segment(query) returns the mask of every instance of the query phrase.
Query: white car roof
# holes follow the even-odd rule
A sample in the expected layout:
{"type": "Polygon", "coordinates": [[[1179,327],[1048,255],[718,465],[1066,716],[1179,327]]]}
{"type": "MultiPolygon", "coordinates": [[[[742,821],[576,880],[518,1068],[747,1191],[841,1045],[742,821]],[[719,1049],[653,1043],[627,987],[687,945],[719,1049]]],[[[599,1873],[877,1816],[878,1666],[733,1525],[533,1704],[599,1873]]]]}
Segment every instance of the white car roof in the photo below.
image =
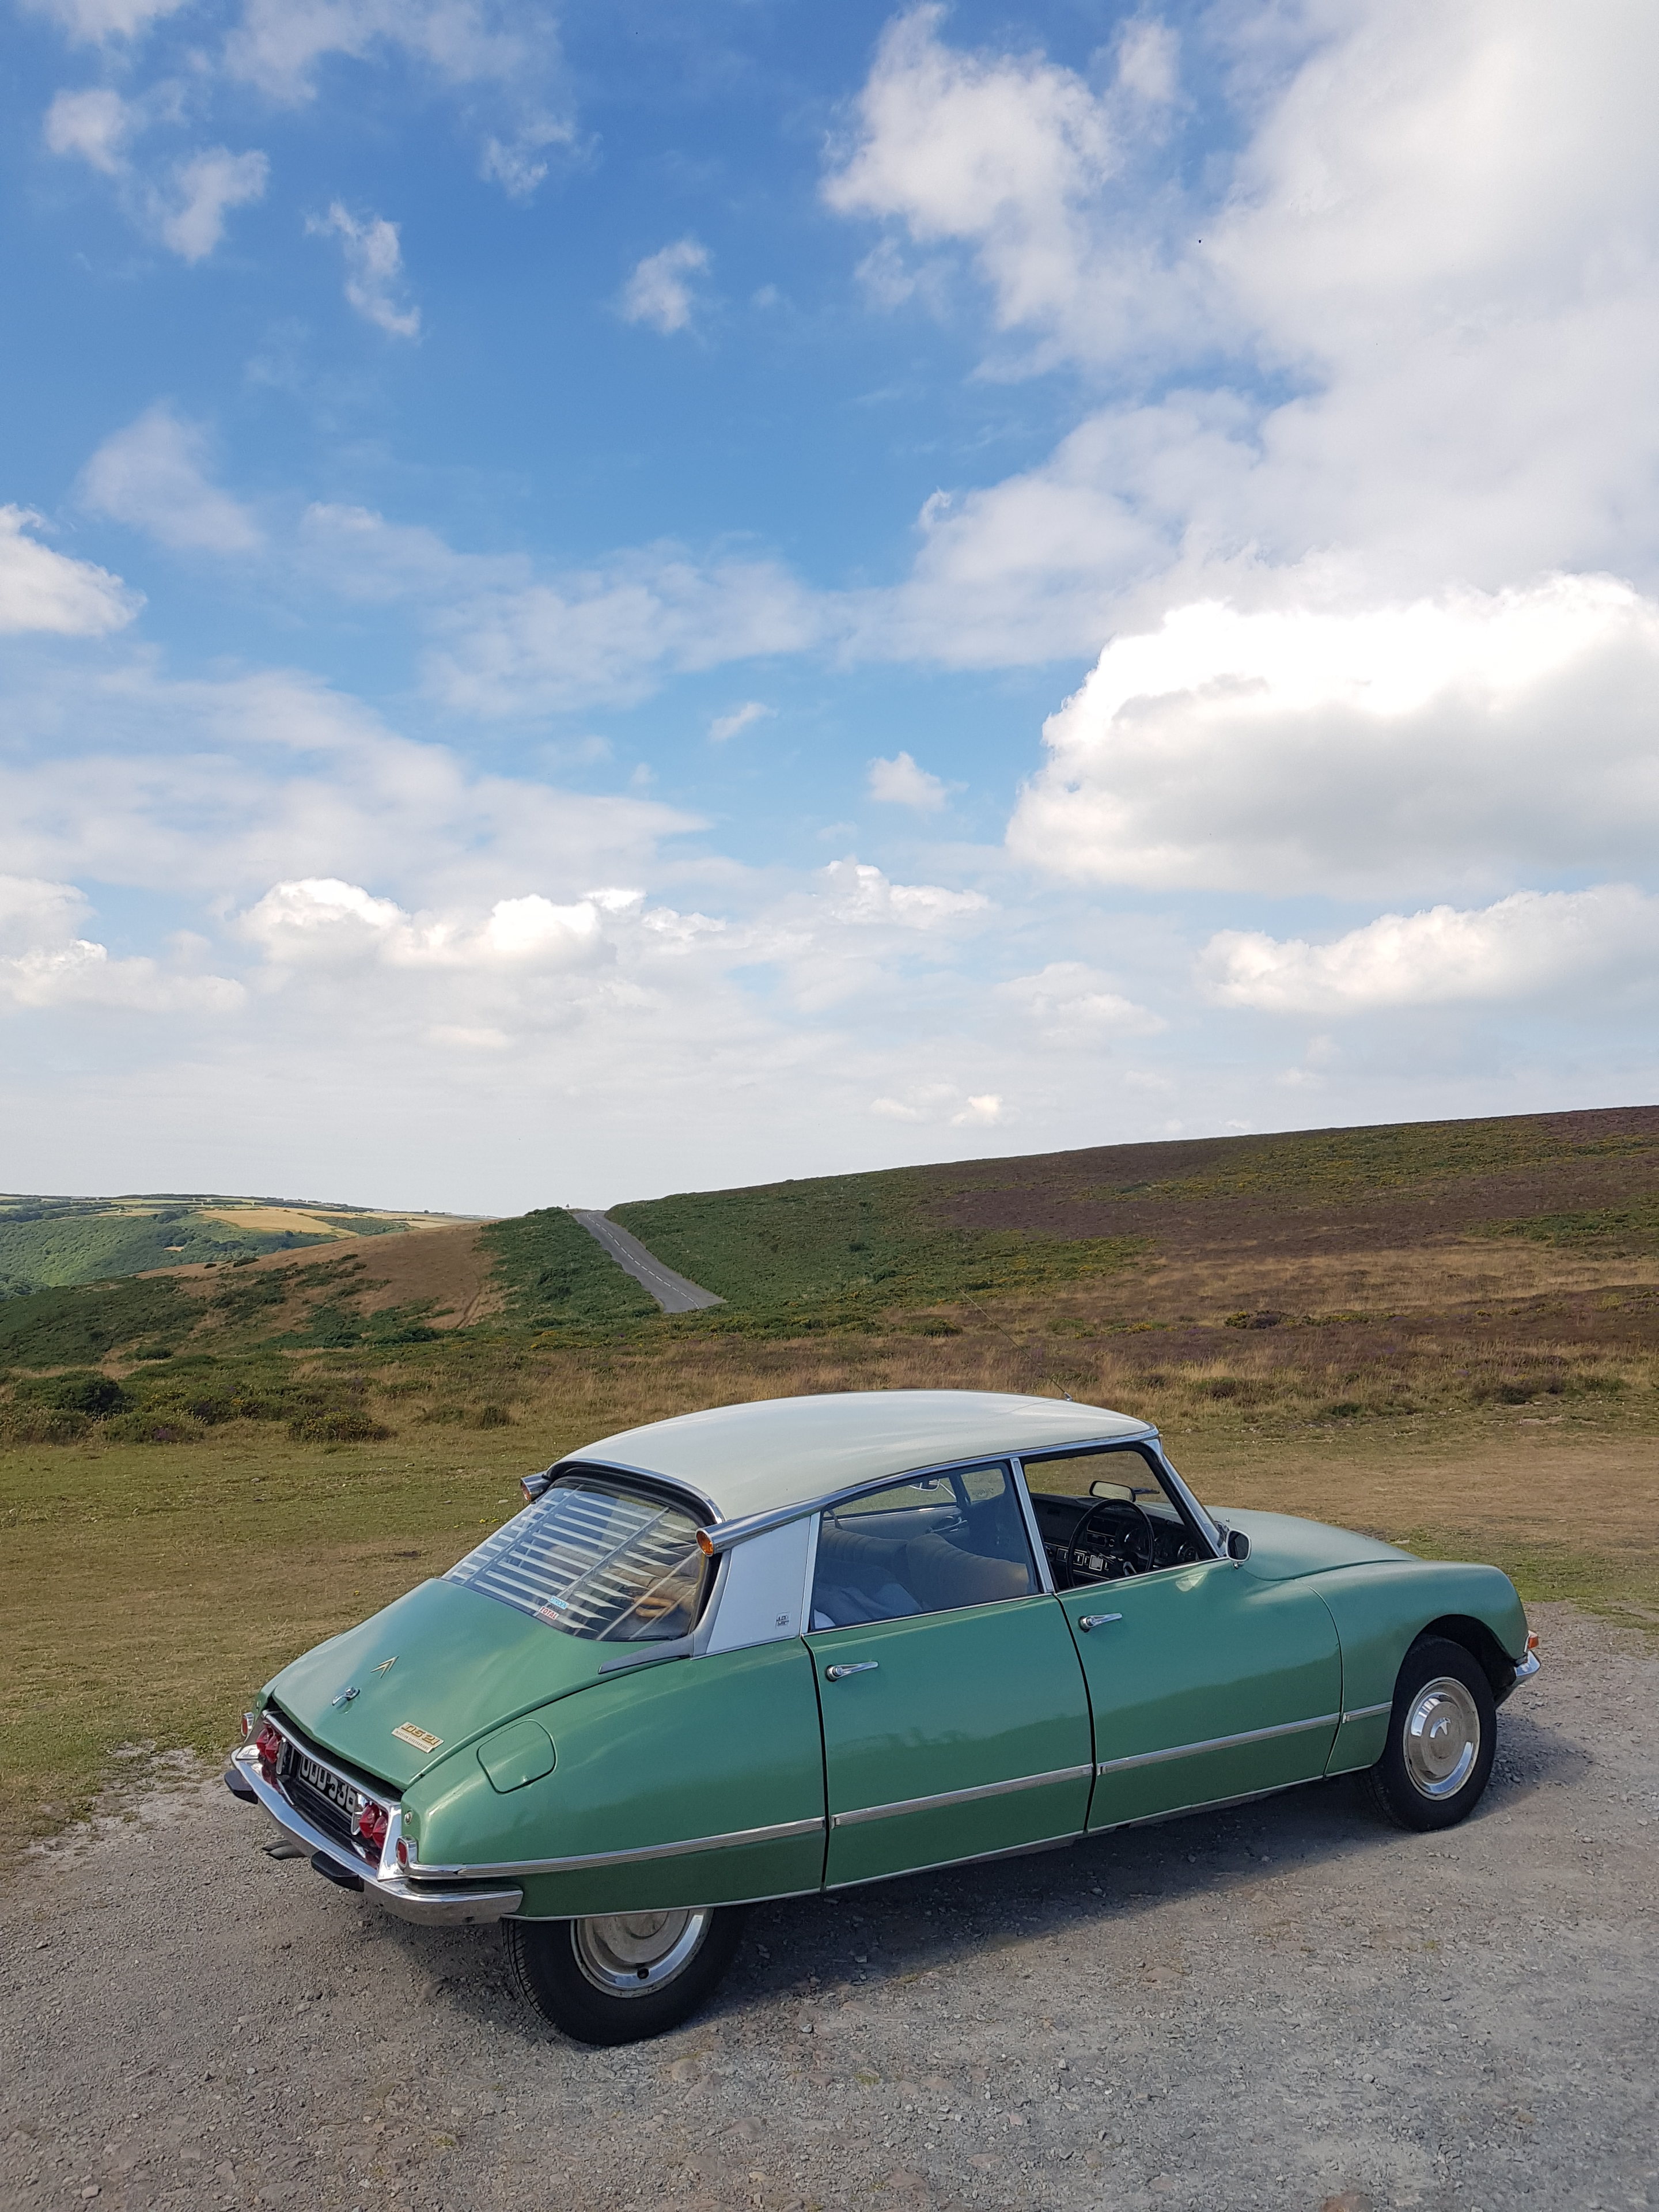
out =
{"type": "Polygon", "coordinates": [[[569,1461],[604,1463],[682,1480],[712,1502],[721,1522],[800,1506],[885,1474],[982,1455],[988,1458],[1152,1435],[1151,1424],[1124,1413],[1057,1398],[949,1390],[897,1390],[779,1398],[700,1411],[619,1432],[568,1455],[569,1461]]]}

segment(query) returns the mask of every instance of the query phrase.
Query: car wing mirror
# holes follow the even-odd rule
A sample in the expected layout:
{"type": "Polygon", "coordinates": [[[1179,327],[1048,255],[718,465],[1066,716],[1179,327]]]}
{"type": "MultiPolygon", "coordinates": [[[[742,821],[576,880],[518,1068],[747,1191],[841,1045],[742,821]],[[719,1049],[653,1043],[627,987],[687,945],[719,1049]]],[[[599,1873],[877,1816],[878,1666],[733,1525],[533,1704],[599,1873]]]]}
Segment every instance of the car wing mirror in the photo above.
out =
{"type": "Polygon", "coordinates": [[[1226,1549],[1228,1557],[1237,1562],[1242,1562],[1250,1557],[1251,1543],[1249,1536],[1243,1529],[1232,1528],[1226,1533],[1226,1549]]]}

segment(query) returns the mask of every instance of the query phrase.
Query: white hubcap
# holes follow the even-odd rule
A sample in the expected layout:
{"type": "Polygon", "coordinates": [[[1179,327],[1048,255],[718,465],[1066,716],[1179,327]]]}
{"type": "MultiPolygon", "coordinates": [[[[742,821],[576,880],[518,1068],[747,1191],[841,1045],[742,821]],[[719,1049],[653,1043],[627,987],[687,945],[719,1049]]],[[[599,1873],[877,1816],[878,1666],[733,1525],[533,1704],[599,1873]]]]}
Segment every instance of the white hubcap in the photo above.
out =
{"type": "Polygon", "coordinates": [[[1416,1695],[1406,1719],[1404,1738],[1405,1765],[1413,1785],[1425,1797],[1439,1802],[1455,1795],[1467,1781],[1480,1750],[1480,1717],[1468,1686],[1453,1677],[1442,1677],[1425,1684],[1416,1695]]]}
{"type": "Polygon", "coordinates": [[[593,1916],[573,1923],[574,1953],[586,1978],[607,1995],[624,1996],[641,1996],[679,1975],[701,1948],[711,1921],[709,1911],[681,1911],[593,1916]]]}

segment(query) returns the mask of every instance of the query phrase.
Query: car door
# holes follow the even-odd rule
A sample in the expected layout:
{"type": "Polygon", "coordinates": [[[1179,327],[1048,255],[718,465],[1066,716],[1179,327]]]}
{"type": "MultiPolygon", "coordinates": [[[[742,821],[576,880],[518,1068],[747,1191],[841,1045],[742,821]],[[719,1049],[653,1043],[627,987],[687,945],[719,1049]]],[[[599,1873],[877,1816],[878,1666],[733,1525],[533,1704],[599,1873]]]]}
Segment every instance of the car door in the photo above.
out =
{"type": "Polygon", "coordinates": [[[831,1887],[1076,1834],[1084,1828],[1093,1766],[1088,1700],[1076,1647],[1057,1599],[1041,1589],[1011,1467],[994,1462],[899,1481],[821,1516],[815,1557],[810,1632],[823,1734],[829,1826],[825,1883],[831,1887]]]}
{"type": "MultiPolygon", "coordinates": [[[[1087,1823],[1091,1831],[1312,1779],[1323,1773],[1340,1713],[1340,1653],[1333,1618],[1316,1592],[1302,1582],[1267,1579],[1231,1559],[1214,1559],[1148,1454],[1118,1449],[1093,1462],[1124,1489],[1136,1491],[1155,1516],[1185,1524],[1188,1557],[1175,1564],[1065,1590],[1059,1601],[1076,1636],[1091,1703],[1097,1775],[1087,1823]]],[[[1034,1492],[1043,1487],[1043,1462],[1032,1459],[1024,1470],[1034,1492]]]]}

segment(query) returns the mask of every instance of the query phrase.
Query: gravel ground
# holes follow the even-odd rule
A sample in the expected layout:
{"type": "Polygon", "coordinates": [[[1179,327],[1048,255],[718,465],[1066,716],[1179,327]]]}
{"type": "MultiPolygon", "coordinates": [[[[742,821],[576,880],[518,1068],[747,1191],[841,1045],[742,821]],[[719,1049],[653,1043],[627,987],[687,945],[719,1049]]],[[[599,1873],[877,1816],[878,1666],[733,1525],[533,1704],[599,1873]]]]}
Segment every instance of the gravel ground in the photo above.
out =
{"type": "Polygon", "coordinates": [[[1659,1661],[1630,1638],[1561,1608],[1539,1608],[1547,1667],[1505,1709],[1495,1780],[1477,1817],[1444,1838],[1416,1838],[1376,1826],[1346,1782],[985,1869],[757,1910],[734,1972],[706,2015],[661,2041],[611,2053],[569,2045],[507,1995],[495,1932],[422,1930],[388,1919],[309,1871],[261,1855],[264,1822],[211,1782],[155,1777],[127,1808],[31,1857],[5,1893],[0,2204],[194,2206],[640,2208],[640,2212],[1206,2207],[1206,2212],[1617,2209],[1658,2203],[1659,1661]]]}

